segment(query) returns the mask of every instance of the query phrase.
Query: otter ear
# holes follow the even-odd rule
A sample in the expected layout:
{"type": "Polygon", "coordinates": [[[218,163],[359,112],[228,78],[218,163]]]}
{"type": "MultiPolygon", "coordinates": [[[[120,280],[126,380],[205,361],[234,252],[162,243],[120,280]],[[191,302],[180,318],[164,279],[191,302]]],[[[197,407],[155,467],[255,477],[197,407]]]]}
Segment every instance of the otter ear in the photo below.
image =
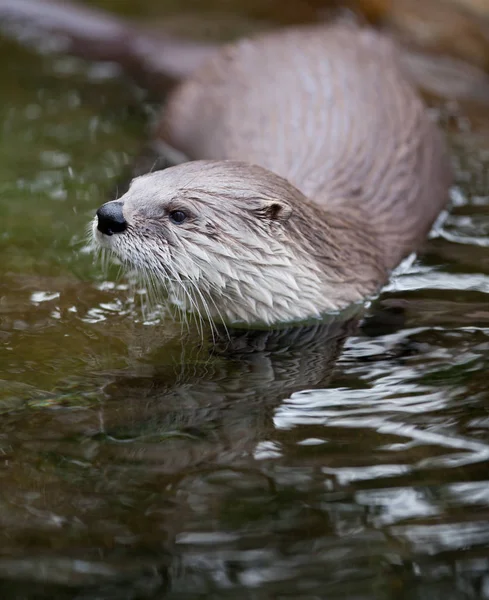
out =
{"type": "Polygon", "coordinates": [[[274,200],[276,201],[264,201],[261,207],[260,211],[263,216],[268,219],[272,221],[284,223],[288,220],[291,215],[292,211],[291,207],[288,203],[281,201],[274,200]]]}

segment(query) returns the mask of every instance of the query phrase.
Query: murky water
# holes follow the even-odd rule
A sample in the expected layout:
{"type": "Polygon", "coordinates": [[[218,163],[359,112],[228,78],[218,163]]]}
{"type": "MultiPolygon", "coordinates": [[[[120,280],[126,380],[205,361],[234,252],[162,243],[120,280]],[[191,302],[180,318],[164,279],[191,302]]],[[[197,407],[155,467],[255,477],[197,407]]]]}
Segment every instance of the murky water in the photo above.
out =
{"type": "Polygon", "coordinates": [[[489,598],[489,400],[487,373],[489,358],[489,183],[487,177],[489,144],[480,130],[461,130],[451,134],[458,177],[451,214],[412,267],[390,285],[375,304],[363,324],[334,322],[313,330],[235,335],[229,344],[212,345],[194,330],[184,331],[168,317],[143,317],[138,297],[118,278],[106,279],[84,250],[84,232],[95,208],[115,190],[121,174],[144,143],[146,115],[139,92],[106,67],[88,65],[69,59],[39,58],[4,40],[0,48],[3,69],[0,90],[0,350],[0,597],[5,599],[288,598],[449,600],[489,598]]]}

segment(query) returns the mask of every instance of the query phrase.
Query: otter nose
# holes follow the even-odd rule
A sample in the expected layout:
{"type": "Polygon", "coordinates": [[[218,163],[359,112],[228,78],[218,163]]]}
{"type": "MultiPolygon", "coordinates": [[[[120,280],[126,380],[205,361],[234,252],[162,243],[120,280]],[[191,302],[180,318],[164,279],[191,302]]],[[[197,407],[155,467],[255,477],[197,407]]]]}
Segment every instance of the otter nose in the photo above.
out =
{"type": "Polygon", "coordinates": [[[113,201],[103,204],[96,212],[98,220],[97,229],[104,234],[109,235],[122,232],[127,228],[127,223],[123,215],[122,206],[122,202],[113,201]]]}

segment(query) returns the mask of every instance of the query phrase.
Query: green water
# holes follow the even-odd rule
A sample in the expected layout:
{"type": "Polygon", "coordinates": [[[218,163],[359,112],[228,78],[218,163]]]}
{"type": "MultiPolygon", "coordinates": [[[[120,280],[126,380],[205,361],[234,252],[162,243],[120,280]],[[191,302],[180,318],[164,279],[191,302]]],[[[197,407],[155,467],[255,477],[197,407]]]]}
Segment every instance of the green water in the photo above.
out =
{"type": "Polygon", "coordinates": [[[489,426],[487,373],[489,350],[489,214],[487,169],[489,152],[483,121],[475,130],[450,133],[458,180],[451,214],[416,263],[386,289],[359,330],[353,322],[274,336],[238,334],[229,347],[213,347],[166,316],[148,317],[124,279],[107,278],[86,251],[85,232],[96,208],[115,193],[121,176],[145,142],[148,113],[143,93],[108,68],[63,58],[39,57],[4,39],[0,45],[3,69],[0,90],[0,412],[0,597],[8,599],[215,598],[460,600],[489,597],[489,426]]]}

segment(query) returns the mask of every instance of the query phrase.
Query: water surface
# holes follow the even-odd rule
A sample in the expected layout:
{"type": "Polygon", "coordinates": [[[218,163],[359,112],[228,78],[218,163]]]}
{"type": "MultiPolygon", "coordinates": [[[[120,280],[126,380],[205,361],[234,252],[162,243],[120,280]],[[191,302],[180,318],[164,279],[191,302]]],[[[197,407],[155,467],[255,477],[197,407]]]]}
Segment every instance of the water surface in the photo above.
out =
{"type": "Polygon", "coordinates": [[[143,146],[150,105],[142,103],[143,94],[109,66],[91,65],[67,58],[38,57],[3,39],[0,50],[3,68],[0,90],[0,361],[0,597],[8,599],[125,598],[362,599],[457,600],[489,597],[489,397],[487,379],[489,348],[489,212],[487,170],[489,153],[484,121],[469,129],[465,120],[450,128],[457,179],[450,216],[433,235],[415,264],[393,281],[374,304],[362,326],[351,322],[279,334],[234,335],[231,343],[214,346],[195,329],[185,330],[168,316],[142,313],[139,294],[113,273],[106,276],[85,251],[84,233],[96,207],[116,192],[121,175],[143,146]]]}

